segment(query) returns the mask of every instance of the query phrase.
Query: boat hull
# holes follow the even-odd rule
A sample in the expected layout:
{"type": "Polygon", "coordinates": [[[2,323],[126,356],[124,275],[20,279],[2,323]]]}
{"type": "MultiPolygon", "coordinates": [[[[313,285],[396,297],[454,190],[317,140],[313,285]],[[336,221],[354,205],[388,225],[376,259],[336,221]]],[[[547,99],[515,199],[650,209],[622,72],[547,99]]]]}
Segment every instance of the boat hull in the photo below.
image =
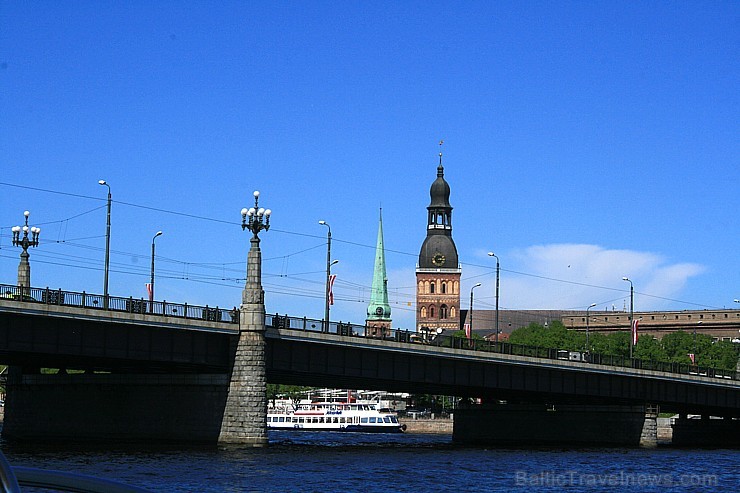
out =
{"type": "Polygon", "coordinates": [[[268,426],[268,430],[295,431],[328,432],[350,432],[373,433],[402,433],[406,430],[406,425],[387,426],[375,426],[348,424],[342,427],[315,427],[305,426],[301,424],[287,424],[283,426],[268,426]]]}

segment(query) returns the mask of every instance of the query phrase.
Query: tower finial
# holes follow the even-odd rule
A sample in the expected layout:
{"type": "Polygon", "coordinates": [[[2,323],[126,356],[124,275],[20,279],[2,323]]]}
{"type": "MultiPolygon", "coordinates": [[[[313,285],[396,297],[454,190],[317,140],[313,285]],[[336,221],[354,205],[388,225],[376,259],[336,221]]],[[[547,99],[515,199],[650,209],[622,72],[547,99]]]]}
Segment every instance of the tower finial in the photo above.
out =
{"type": "Polygon", "coordinates": [[[445,141],[441,140],[439,142],[440,149],[439,156],[439,165],[442,166],[442,146],[444,142],[445,141]]]}

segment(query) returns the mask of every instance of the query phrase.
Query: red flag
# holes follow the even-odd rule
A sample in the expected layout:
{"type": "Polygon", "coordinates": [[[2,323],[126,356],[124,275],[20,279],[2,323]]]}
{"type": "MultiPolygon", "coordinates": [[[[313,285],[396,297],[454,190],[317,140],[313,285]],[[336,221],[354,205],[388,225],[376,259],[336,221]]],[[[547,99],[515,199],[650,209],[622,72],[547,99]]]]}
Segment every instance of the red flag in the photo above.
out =
{"type": "Polygon", "coordinates": [[[470,325],[469,323],[465,323],[464,326],[465,333],[467,338],[470,339],[471,337],[471,330],[470,325]]]}
{"type": "Polygon", "coordinates": [[[329,304],[332,305],[334,304],[333,285],[336,278],[336,275],[332,274],[330,277],[329,286],[329,304]]]}
{"type": "Polygon", "coordinates": [[[146,283],[146,288],[148,295],[148,299],[151,301],[153,301],[152,296],[153,295],[152,290],[152,286],[150,283],[146,283]]]}
{"type": "Polygon", "coordinates": [[[632,344],[633,346],[637,344],[638,338],[638,330],[639,320],[633,320],[632,323],[632,344]]]}

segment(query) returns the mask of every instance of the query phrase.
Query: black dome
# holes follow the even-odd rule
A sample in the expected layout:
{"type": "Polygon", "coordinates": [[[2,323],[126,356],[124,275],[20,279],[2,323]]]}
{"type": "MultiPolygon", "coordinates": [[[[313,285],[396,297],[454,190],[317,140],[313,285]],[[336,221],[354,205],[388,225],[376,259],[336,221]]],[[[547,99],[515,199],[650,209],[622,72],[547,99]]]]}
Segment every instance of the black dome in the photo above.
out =
{"type": "Polygon", "coordinates": [[[457,249],[451,237],[446,235],[428,235],[422,245],[419,257],[419,268],[434,268],[457,269],[459,264],[457,249]],[[438,255],[444,256],[444,262],[442,265],[433,263],[433,258],[438,255]]]}
{"type": "Polygon", "coordinates": [[[438,207],[445,208],[452,208],[449,202],[450,192],[450,187],[444,178],[444,170],[441,164],[437,170],[437,178],[432,184],[430,190],[431,202],[429,207],[438,208],[438,207]]]}

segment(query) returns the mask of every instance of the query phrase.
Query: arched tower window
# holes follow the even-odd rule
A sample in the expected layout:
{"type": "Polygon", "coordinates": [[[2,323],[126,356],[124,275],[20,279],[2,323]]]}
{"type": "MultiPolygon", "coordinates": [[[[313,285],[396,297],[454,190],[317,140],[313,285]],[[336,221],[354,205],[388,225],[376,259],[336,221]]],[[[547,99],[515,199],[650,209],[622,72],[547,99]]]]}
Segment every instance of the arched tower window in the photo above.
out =
{"type": "Polygon", "coordinates": [[[425,307],[421,307],[420,313],[420,317],[422,318],[426,318],[427,316],[427,308],[425,307]]]}
{"type": "Polygon", "coordinates": [[[455,318],[456,316],[456,310],[454,306],[450,308],[450,316],[451,318],[455,318]]]}
{"type": "Polygon", "coordinates": [[[444,304],[440,306],[440,319],[446,319],[447,317],[447,305],[444,305],[444,304]]]}
{"type": "Polygon", "coordinates": [[[453,294],[459,294],[459,282],[457,281],[455,281],[453,285],[453,294]]]}
{"type": "Polygon", "coordinates": [[[433,305],[429,307],[429,316],[430,318],[434,318],[435,314],[435,309],[433,305]]]}
{"type": "Polygon", "coordinates": [[[442,294],[446,294],[447,292],[447,283],[443,281],[441,284],[441,292],[442,294]]]}
{"type": "Polygon", "coordinates": [[[429,294],[430,290],[429,281],[424,281],[424,292],[425,294],[429,294]]]}
{"type": "Polygon", "coordinates": [[[435,282],[431,282],[430,285],[430,293],[433,294],[435,293],[435,282]]]}
{"type": "Polygon", "coordinates": [[[423,294],[424,292],[424,283],[421,281],[419,281],[418,286],[418,292],[419,294],[423,294]]]}

